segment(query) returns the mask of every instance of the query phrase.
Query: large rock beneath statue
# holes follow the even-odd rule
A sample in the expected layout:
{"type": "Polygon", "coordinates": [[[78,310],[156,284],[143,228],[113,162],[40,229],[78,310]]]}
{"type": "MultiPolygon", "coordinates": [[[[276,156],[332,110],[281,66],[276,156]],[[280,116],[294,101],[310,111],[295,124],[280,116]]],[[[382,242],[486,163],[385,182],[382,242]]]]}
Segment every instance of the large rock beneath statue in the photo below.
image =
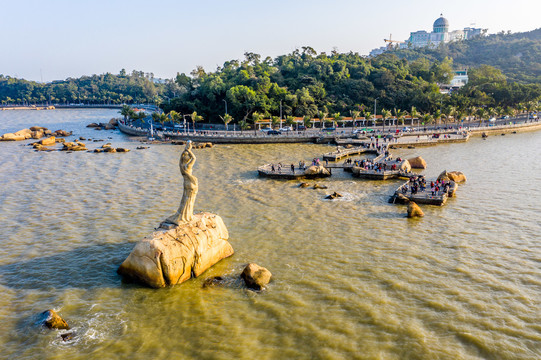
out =
{"type": "Polygon", "coordinates": [[[313,165],[309,167],[304,171],[305,176],[306,175],[314,175],[329,176],[331,175],[329,171],[324,167],[322,166],[317,166],[313,165]]]}
{"type": "Polygon", "coordinates": [[[179,284],[193,277],[197,277],[220,260],[233,255],[234,251],[228,240],[228,231],[222,219],[217,215],[209,213],[194,214],[194,220],[169,229],[160,228],[138,243],[127,258],[118,269],[118,273],[131,279],[139,281],[153,288],[159,288],[179,284]]]}
{"type": "Polygon", "coordinates": [[[420,156],[414,158],[408,159],[408,161],[411,166],[411,168],[418,169],[425,169],[427,168],[427,164],[425,160],[420,156]]]}

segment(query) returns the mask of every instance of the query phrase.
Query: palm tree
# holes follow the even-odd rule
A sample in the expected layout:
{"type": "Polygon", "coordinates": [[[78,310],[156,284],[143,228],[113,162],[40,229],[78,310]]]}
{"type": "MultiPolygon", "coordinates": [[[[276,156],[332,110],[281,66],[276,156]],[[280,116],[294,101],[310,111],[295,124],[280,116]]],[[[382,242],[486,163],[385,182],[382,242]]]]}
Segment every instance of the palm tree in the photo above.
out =
{"type": "Polygon", "coordinates": [[[476,114],[479,118],[479,127],[482,124],[483,120],[483,118],[486,118],[487,114],[487,109],[486,111],[483,107],[477,109],[476,114]]]}
{"type": "Polygon", "coordinates": [[[435,111],[433,115],[433,119],[436,120],[436,124],[437,124],[441,123],[441,119],[442,113],[439,109],[435,111]]]}
{"type": "Polygon", "coordinates": [[[492,118],[496,116],[497,114],[497,113],[496,109],[495,109],[491,107],[492,108],[488,108],[487,113],[489,118],[492,118]]]}
{"type": "Polygon", "coordinates": [[[170,120],[173,124],[177,123],[180,124],[181,115],[177,112],[173,110],[171,110],[168,114],[168,116],[170,120]]]}
{"type": "Polygon", "coordinates": [[[303,122],[304,126],[306,129],[310,127],[311,123],[311,116],[309,115],[305,115],[303,118],[303,122]]]}
{"type": "Polygon", "coordinates": [[[404,125],[404,120],[407,113],[406,111],[398,109],[399,110],[395,109],[394,112],[395,112],[396,122],[396,128],[398,128],[398,122],[400,122],[403,127],[404,125]]]}
{"type": "Polygon", "coordinates": [[[353,122],[353,127],[356,127],[356,120],[359,116],[360,115],[360,111],[352,110],[350,110],[350,112],[353,122]]]}
{"type": "Polygon", "coordinates": [[[456,118],[458,111],[457,107],[455,106],[449,106],[447,109],[447,114],[448,118],[451,117],[453,117],[453,120],[456,122],[457,119],[456,118]]]}
{"type": "Polygon", "coordinates": [[[124,121],[126,122],[130,114],[134,112],[134,111],[131,107],[127,105],[123,105],[120,111],[120,113],[123,117],[124,115],[124,121]]]}
{"type": "Polygon", "coordinates": [[[246,120],[242,119],[244,120],[239,121],[239,125],[241,130],[241,135],[243,132],[243,131],[248,129],[249,127],[249,126],[246,120]]]}
{"type": "Polygon", "coordinates": [[[364,115],[365,119],[363,121],[363,127],[365,127],[365,125],[366,121],[370,118],[371,114],[369,111],[364,111],[364,115]]]}
{"type": "Polygon", "coordinates": [[[505,111],[501,106],[497,106],[495,109],[497,116],[500,117],[504,116],[505,111]]]}
{"type": "Polygon", "coordinates": [[[253,126],[254,130],[254,134],[257,134],[256,124],[265,117],[261,114],[257,112],[253,112],[252,117],[253,126]]]}
{"type": "Polygon", "coordinates": [[[333,126],[336,127],[337,127],[337,122],[342,120],[342,118],[339,112],[335,113],[332,114],[333,122],[333,126]]]}
{"type": "Polygon", "coordinates": [[[280,122],[280,118],[277,116],[271,116],[270,121],[271,119],[271,128],[274,128],[278,126],[280,122]]]}
{"type": "Polygon", "coordinates": [[[328,112],[324,111],[320,111],[319,113],[318,111],[318,117],[320,121],[321,127],[322,129],[323,127],[323,125],[325,120],[328,115],[328,112]]]}
{"type": "Polygon", "coordinates": [[[385,129],[385,123],[387,119],[391,117],[391,111],[384,109],[382,109],[381,114],[382,114],[383,122],[383,132],[385,129]]]}
{"type": "Polygon", "coordinates": [[[193,125],[193,130],[195,134],[195,123],[203,120],[203,117],[197,114],[198,113],[194,111],[194,112],[190,114],[190,117],[192,121],[193,125]]]}
{"type": "Polygon", "coordinates": [[[537,105],[537,103],[533,101],[530,101],[526,103],[525,106],[526,112],[527,110],[528,117],[527,119],[529,120],[530,113],[536,109],[537,105]]]}
{"type": "Polygon", "coordinates": [[[292,127],[295,123],[294,117],[290,115],[289,114],[286,118],[286,125],[290,126],[292,127]]]}
{"type": "Polygon", "coordinates": [[[430,124],[432,123],[434,119],[433,115],[427,113],[423,115],[422,114],[423,125],[430,124]]]}
{"type": "Polygon", "coordinates": [[[220,117],[224,123],[226,127],[226,132],[228,129],[228,125],[233,119],[233,118],[230,114],[226,114],[222,117],[221,115],[220,117]]]}
{"type": "Polygon", "coordinates": [[[415,107],[413,106],[412,106],[410,111],[411,121],[411,125],[413,128],[414,124],[414,118],[418,118],[419,117],[419,113],[415,107]]]}

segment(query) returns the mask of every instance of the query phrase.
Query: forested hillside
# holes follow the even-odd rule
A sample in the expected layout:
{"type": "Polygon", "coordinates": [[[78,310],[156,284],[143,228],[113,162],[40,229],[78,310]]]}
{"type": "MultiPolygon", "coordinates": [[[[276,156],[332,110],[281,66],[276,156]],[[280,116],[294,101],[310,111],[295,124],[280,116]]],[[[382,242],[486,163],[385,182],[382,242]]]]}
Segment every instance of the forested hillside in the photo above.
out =
{"type": "Polygon", "coordinates": [[[425,58],[432,62],[437,60],[441,61],[447,57],[453,59],[456,68],[465,67],[477,67],[483,64],[493,66],[501,70],[508,80],[526,83],[541,83],[541,28],[528,32],[512,34],[508,33],[502,33],[474,38],[469,40],[443,44],[435,48],[407,49],[392,51],[397,56],[411,61],[421,58],[425,58]]]}
{"type": "Polygon", "coordinates": [[[170,97],[177,95],[178,86],[172,80],[163,84],[158,84],[153,81],[153,75],[137,71],[127,74],[123,69],[117,76],[110,73],[99,75],[85,76],[46,83],[41,83],[8,77],[0,74],[0,99],[3,104],[11,104],[62,103],[85,103],[89,104],[104,103],[118,104],[123,103],[143,102],[150,103],[160,102],[164,94],[170,97]]]}

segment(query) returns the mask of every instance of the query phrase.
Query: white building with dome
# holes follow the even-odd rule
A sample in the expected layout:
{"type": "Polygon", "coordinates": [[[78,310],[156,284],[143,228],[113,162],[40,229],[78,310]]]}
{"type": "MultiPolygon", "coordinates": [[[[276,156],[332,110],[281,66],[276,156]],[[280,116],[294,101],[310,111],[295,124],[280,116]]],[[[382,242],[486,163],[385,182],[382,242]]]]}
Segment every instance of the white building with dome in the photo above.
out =
{"type": "Polygon", "coordinates": [[[410,33],[410,38],[400,45],[400,48],[433,46],[435,47],[442,43],[446,43],[452,41],[465,40],[481,34],[482,29],[478,28],[472,28],[468,27],[460,30],[449,31],[449,21],[441,15],[433,24],[433,31],[429,33],[423,30],[410,33]]]}
{"type": "MultiPolygon", "coordinates": [[[[475,28],[467,27],[462,30],[449,31],[449,21],[440,14],[440,18],[436,19],[433,25],[433,31],[430,33],[424,30],[415,31],[410,33],[410,37],[405,41],[399,44],[399,48],[415,48],[428,46],[435,47],[442,43],[461,40],[466,40],[482,34],[482,28],[475,28]]],[[[382,48],[375,49],[370,52],[371,56],[379,55],[388,49],[388,47],[380,47],[382,48]]]]}

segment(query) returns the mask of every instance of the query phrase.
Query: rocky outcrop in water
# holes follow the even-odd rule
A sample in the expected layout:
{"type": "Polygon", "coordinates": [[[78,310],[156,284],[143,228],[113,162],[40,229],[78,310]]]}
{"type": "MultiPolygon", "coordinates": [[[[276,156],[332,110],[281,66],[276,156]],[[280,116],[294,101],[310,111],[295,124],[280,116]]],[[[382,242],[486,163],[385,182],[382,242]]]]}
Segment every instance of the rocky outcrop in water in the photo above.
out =
{"type": "Polygon", "coordinates": [[[53,310],[47,310],[40,314],[41,320],[40,322],[46,327],[50,329],[68,329],[70,328],[66,321],[62,318],[53,310]]]}
{"type": "Polygon", "coordinates": [[[271,279],[272,275],[270,271],[265,268],[258,265],[254,263],[251,263],[246,266],[241,275],[241,277],[245,282],[246,286],[252,289],[256,290],[260,290],[264,289],[271,279]]]}
{"type": "Polygon", "coordinates": [[[332,200],[342,197],[342,195],[336,192],[333,192],[335,193],[326,196],[325,199],[332,200]]]}
{"type": "Polygon", "coordinates": [[[407,216],[408,218],[419,217],[423,217],[424,215],[423,211],[422,210],[415,202],[411,201],[408,204],[407,212],[407,216]]]}
{"type": "Polygon", "coordinates": [[[322,166],[317,166],[313,165],[309,167],[304,171],[305,176],[306,175],[316,175],[329,176],[331,175],[329,171],[324,167],[322,166]]]}
{"type": "Polygon", "coordinates": [[[304,188],[309,187],[309,184],[304,182],[302,183],[300,183],[299,186],[300,188],[304,188]]]}
{"type": "Polygon", "coordinates": [[[438,176],[438,180],[453,181],[456,183],[466,182],[466,177],[462,172],[456,171],[448,172],[445,170],[438,176]]]}
{"type": "Polygon", "coordinates": [[[209,213],[194,214],[194,219],[190,222],[181,224],[170,229],[160,228],[138,243],[127,258],[118,269],[118,273],[124,276],[141,282],[153,288],[159,288],[179,284],[193,277],[197,277],[210,267],[222,259],[233,255],[234,251],[228,240],[228,231],[220,216],[209,213]]]}
{"type": "Polygon", "coordinates": [[[404,160],[400,163],[399,168],[400,170],[408,172],[411,171],[411,165],[408,160],[404,160]]]}
{"type": "Polygon", "coordinates": [[[427,164],[425,160],[420,156],[413,158],[407,160],[412,168],[417,169],[425,169],[427,168],[427,164]]]}

